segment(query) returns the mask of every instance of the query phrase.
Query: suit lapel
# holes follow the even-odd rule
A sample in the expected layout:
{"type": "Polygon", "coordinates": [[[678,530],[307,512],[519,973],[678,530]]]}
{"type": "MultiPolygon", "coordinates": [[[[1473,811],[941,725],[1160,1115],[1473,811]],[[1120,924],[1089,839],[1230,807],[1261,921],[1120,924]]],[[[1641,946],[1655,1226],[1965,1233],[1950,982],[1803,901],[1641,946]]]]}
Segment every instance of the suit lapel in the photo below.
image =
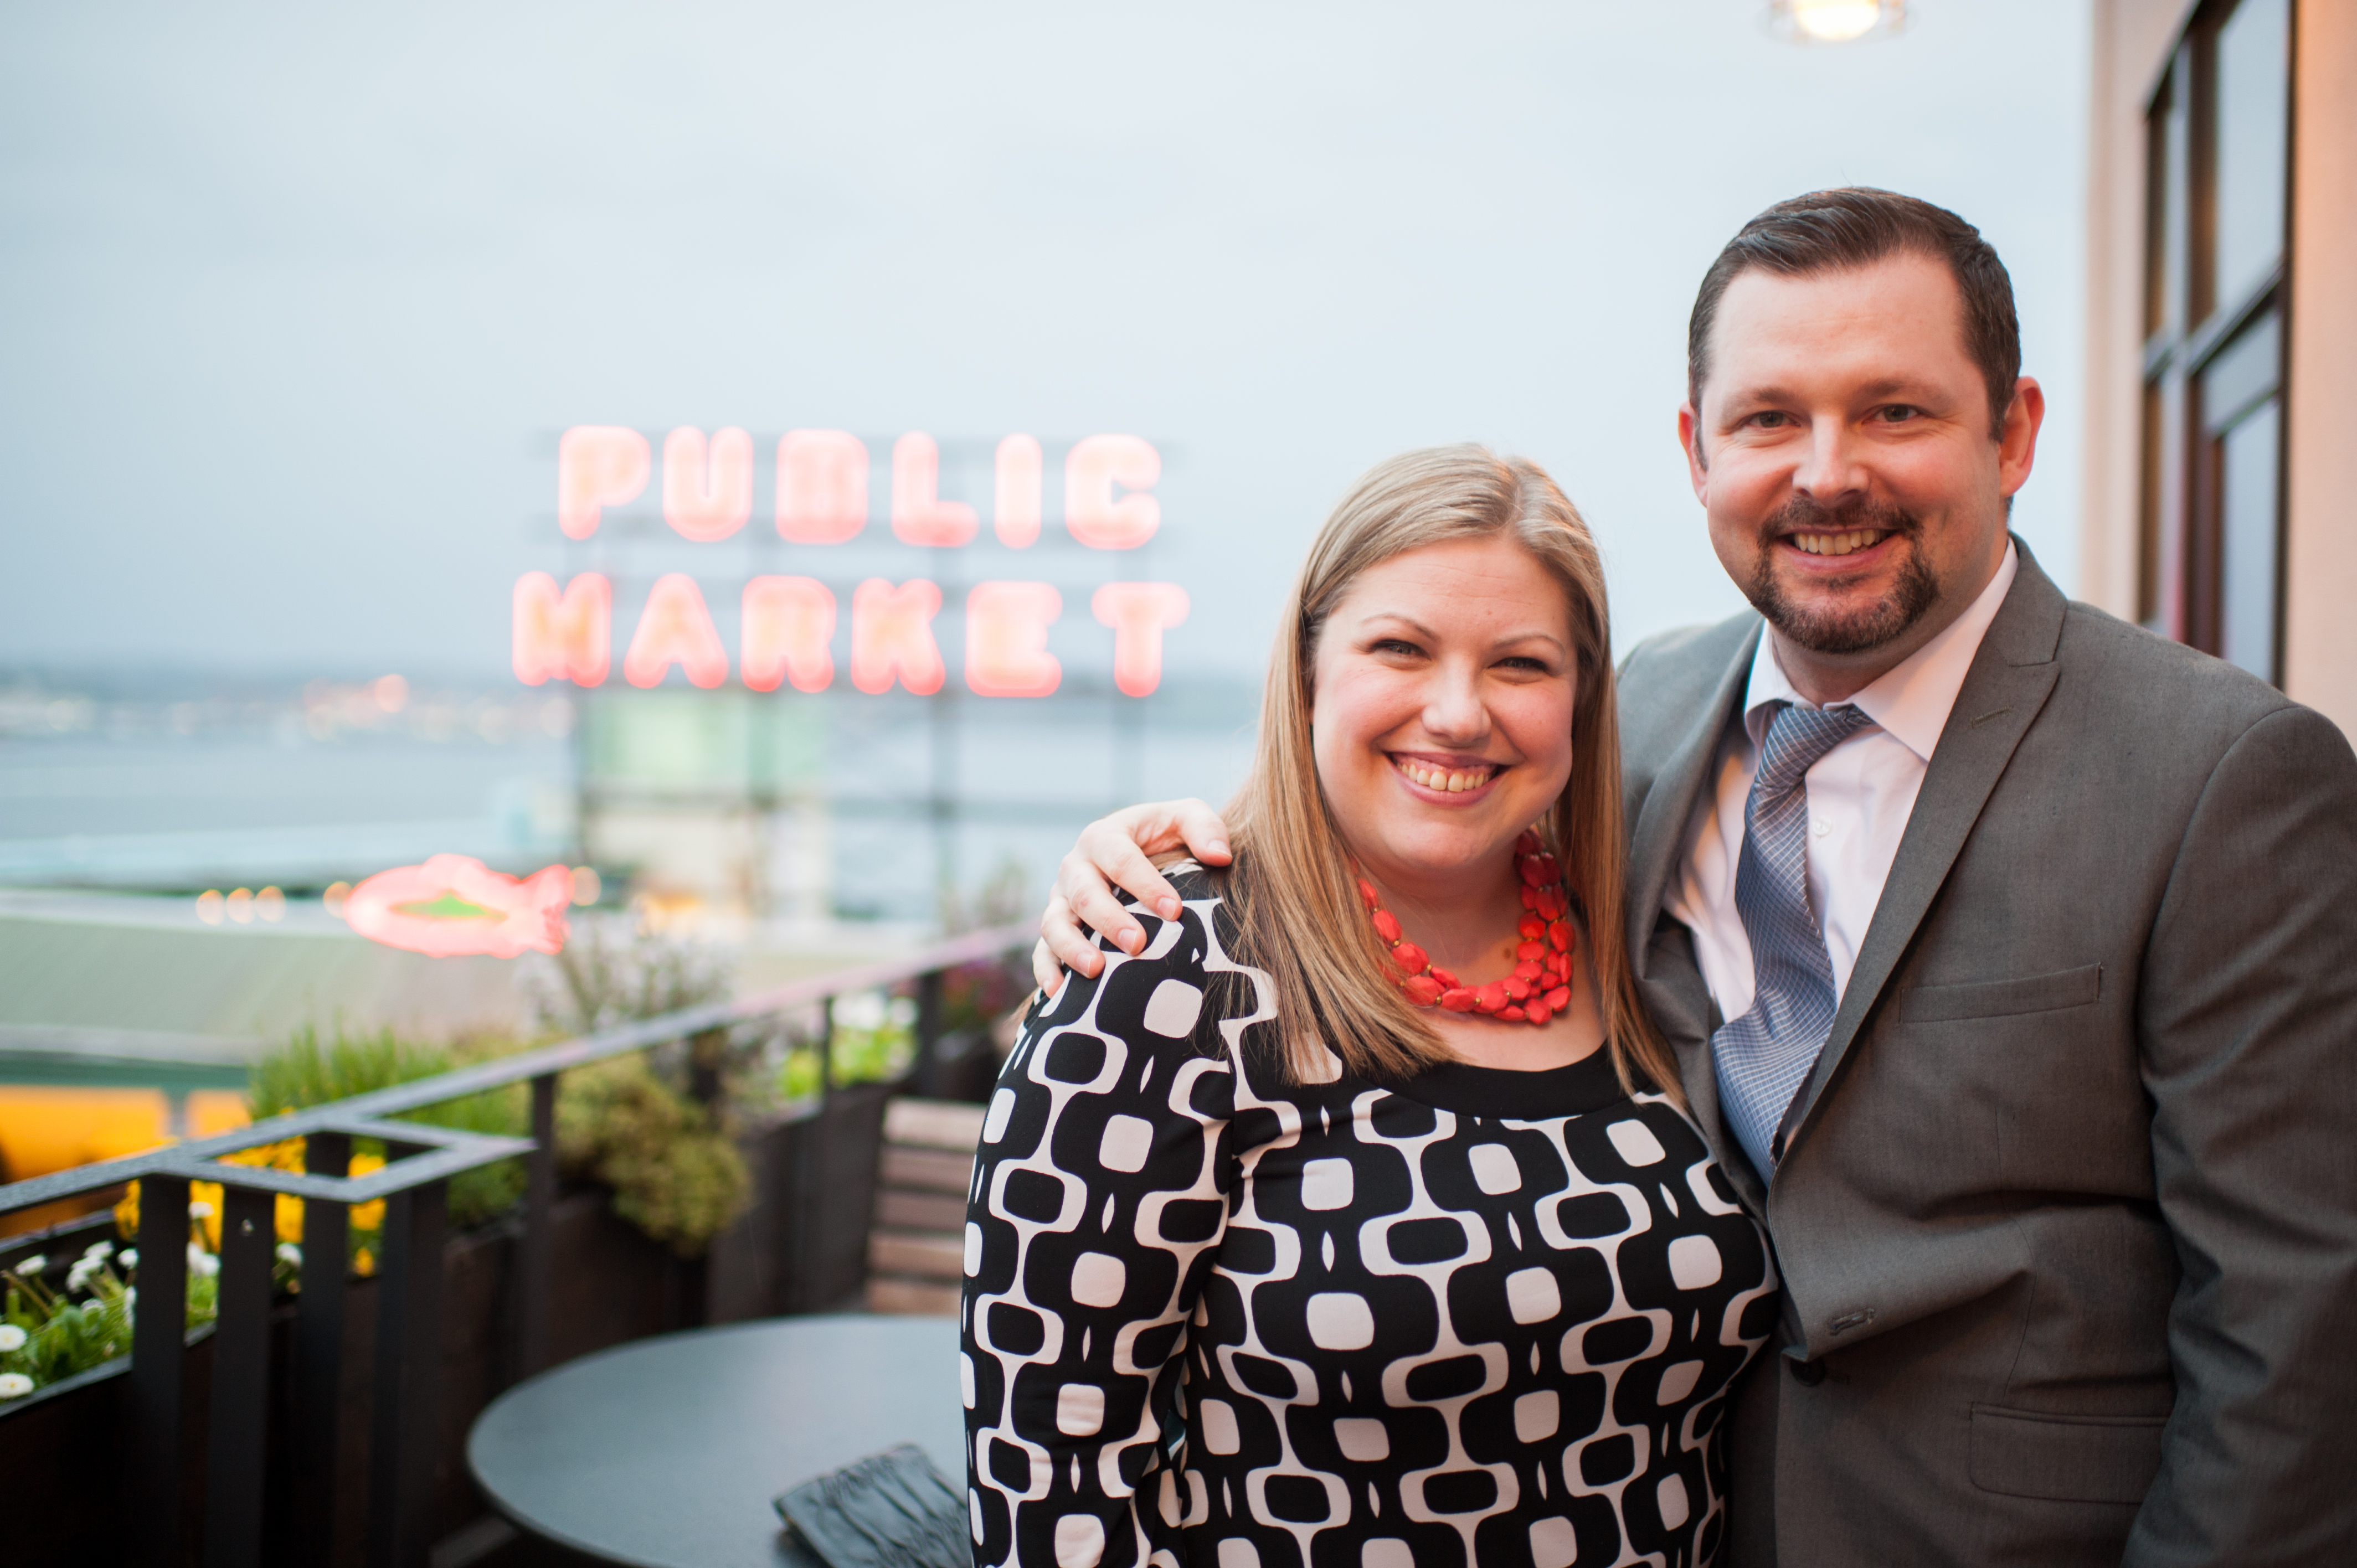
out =
{"type": "Polygon", "coordinates": [[[1732,645],[1708,693],[1651,778],[1631,833],[1630,894],[1626,913],[1630,962],[1657,1021],[1691,1013],[1698,1038],[1687,1038],[1679,1027],[1668,1030],[1677,1054],[1690,1113],[1742,1197],[1758,1213],[1765,1196],[1739,1149],[1724,1134],[1709,1050],[1712,1003],[1697,972],[1664,976],[1652,973],[1652,940],[1671,880],[1677,874],[1686,845],[1686,831],[1701,792],[1713,782],[1714,764],[1731,716],[1745,693],[1763,625],[1755,616],[1727,624],[1708,634],[1714,643],[1731,637],[1732,645]],[[1681,992],[1674,983],[1682,979],[1692,994],[1681,992]]]}
{"type": "Polygon", "coordinates": [[[2067,603],[2018,541],[2017,577],[1977,651],[1938,743],[1825,1045],[1805,1088],[1787,1145],[1804,1138],[1835,1076],[1941,888],[2018,743],[2041,710],[2061,671],[2056,654],[2067,603]]]}
{"type": "Polygon", "coordinates": [[[1626,910],[1629,950],[1641,977],[1652,931],[1684,846],[1685,831],[1697,798],[1706,780],[1734,706],[1745,690],[1763,624],[1750,617],[1750,627],[1740,635],[1707,700],[1698,706],[1692,722],[1654,773],[1631,832],[1630,897],[1626,910]]]}

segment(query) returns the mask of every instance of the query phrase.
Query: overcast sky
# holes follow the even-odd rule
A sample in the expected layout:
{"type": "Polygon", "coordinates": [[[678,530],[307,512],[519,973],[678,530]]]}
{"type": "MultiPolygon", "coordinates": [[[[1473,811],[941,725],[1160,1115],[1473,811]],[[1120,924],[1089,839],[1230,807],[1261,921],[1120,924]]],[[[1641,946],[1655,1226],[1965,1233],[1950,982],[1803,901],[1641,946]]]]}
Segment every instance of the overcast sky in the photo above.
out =
{"type": "MultiPolygon", "coordinates": [[[[975,441],[1133,431],[1168,455],[1150,573],[1187,586],[1196,613],[1168,645],[1173,670],[1254,669],[1298,550],[1353,475],[1400,447],[1474,438],[1538,458],[1586,510],[1609,554],[1620,642],[1739,607],[1710,553],[1674,441],[1685,318],[1700,272],[1743,220],[1775,199],[1831,183],[1880,183],[1953,207],[1984,229],[2009,264],[2050,418],[2016,525],[2066,587],[2076,579],[2087,19],[2081,0],[1915,0],[1904,37],[1846,48],[1797,48],[1766,36],[1763,0],[1274,5],[799,5],[12,6],[0,21],[1,662],[61,668],[126,663],[501,678],[516,575],[580,566],[554,528],[554,433],[575,424],[744,425],[765,436],[753,532],[768,532],[771,442],[796,425],[975,441]]],[[[925,552],[890,544],[881,491],[856,570],[926,574],[925,552]]],[[[1106,637],[1068,591],[1057,651],[1090,662],[1106,637]]],[[[985,532],[965,576],[1031,575],[985,532]]],[[[694,561],[717,607],[743,569],[718,554],[694,561]]],[[[796,570],[845,571],[804,546],[796,570]]]]}

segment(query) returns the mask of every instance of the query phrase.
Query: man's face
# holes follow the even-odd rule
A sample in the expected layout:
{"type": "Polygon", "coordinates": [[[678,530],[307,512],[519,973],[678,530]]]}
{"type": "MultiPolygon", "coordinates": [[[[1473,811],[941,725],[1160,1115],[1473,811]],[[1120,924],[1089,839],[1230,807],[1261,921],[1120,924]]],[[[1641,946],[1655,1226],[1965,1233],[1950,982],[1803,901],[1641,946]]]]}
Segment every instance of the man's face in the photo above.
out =
{"type": "Polygon", "coordinates": [[[2043,399],[2034,381],[2018,381],[2001,439],[1992,437],[1986,381],[1965,349],[1962,294],[1944,263],[1905,252],[1863,268],[1796,278],[1752,269],[1738,275],[1721,296],[1700,409],[1682,408],[1679,427],[1715,550],[1728,574],[1785,640],[1826,664],[1877,675],[1905,658],[1954,619],[1989,581],[2005,553],[2005,500],[2028,478],[2043,399]]]}

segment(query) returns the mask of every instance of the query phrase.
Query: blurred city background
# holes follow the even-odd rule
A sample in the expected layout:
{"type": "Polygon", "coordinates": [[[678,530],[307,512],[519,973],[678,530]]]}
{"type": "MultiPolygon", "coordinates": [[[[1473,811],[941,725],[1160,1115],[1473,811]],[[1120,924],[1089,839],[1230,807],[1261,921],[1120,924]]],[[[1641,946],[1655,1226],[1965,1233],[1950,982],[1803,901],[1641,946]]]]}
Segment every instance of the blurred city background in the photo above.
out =
{"type": "MultiPolygon", "coordinates": [[[[1926,197],[1977,224],[2010,272],[2049,418],[2011,525],[2068,592],[2275,682],[2357,731],[2357,10],[2343,0],[1606,0],[1421,5],[16,6],[0,15],[0,1455],[26,1495],[82,1499],[12,1528],[26,1562],[120,1560],[124,1519],[240,1520],[333,1496],[268,1561],[537,1563],[485,1509],[458,1450],[477,1412],[533,1371],[664,1330],[864,1303],[879,1311],[952,1311],[984,1099],[1028,983],[1019,924],[1090,818],[1134,800],[1223,798],[1250,758],[1267,641],[1301,551],[1334,500],[1371,464],[1409,446],[1470,439],[1539,460],[1581,507],[1603,544],[1619,647],[1741,606],[1710,549],[1674,443],[1693,290],[1744,220],[1816,188],[1867,184],[1926,197]],[[224,1272],[246,1271],[249,1327],[221,1318],[220,1464],[145,1438],[128,1486],[153,1507],[116,1509],[104,1384],[130,1375],[131,1260],[151,1234],[188,1244],[188,1326],[213,1333],[224,1272]],[[222,1204],[258,1205],[266,1177],[158,1176],[171,1140],[284,1172],[380,1169],[407,1145],[310,1122],[361,1093],[497,1154],[373,1197],[275,1198],[274,1251],[224,1257],[222,1204]],[[297,1391],[321,1426],[261,1413],[297,1295],[330,1351],[297,1391]],[[411,1248],[378,1351],[339,1349],[346,1274],[361,1314],[381,1260],[411,1248]],[[177,1204],[142,1215],[136,1182],[195,1179],[185,1238],[177,1204]]],[[[141,1410],[176,1432],[180,1325],[140,1352],[141,1410]]]]}
{"type": "Polygon", "coordinates": [[[2017,524],[2063,583],[2075,577],[2089,23],[2085,6],[2033,0],[1919,6],[1903,34],[1845,48],[1795,47],[1751,0],[1685,4],[1105,11],[1103,7],[500,7],[366,16],[274,8],[20,12],[4,26],[6,377],[0,383],[9,565],[0,590],[0,886],[155,896],[139,903],[13,894],[9,920],[118,919],[199,932],[198,894],[279,887],[285,920],[222,921],[208,937],[315,935],[320,891],[441,851],[524,872],[556,859],[596,865],[607,893],[747,938],[747,923],[929,923],[994,882],[1028,905],[1077,824],[1129,798],[1226,794],[1244,766],[1272,613],[1309,532],[1356,472],[1405,446],[1472,438],[1540,459],[1586,510],[1609,551],[1620,642],[1738,607],[1708,553],[1671,435],[1693,282],[1745,216],[1796,189],[1854,181],[1905,188],[1969,214],[2008,259],[2055,415],[2017,524]],[[734,671],[734,601],[760,571],[855,581],[937,579],[950,679],[938,696],[748,691],[734,671]],[[753,521],[722,543],[690,543],[662,522],[660,477],[584,544],[559,532],[557,438],[574,425],[752,432],[759,475],[753,521]],[[616,673],[596,689],[521,683],[511,670],[511,594],[523,573],[613,575],[616,673]],[[1005,577],[1056,584],[1059,690],[1045,699],[977,698],[959,677],[963,587],[1005,577]],[[856,432],[874,462],[873,522],[850,544],[793,546],[769,527],[777,437],[798,427],[856,432]],[[1083,548],[1060,525],[1060,456],[1080,437],[1118,431],[1157,448],[1159,530],[1135,553],[1083,548]],[[733,654],[726,686],[630,687],[619,657],[651,580],[667,570],[696,577],[733,654]],[[1091,589],[1133,578],[1177,583],[1190,600],[1150,697],[1119,693],[1091,589]],[[910,431],[941,443],[941,496],[981,508],[983,532],[963,549],[901,544],[886,526],[891,445],[910,431]],[[1018,431],[1047,444],[1047,528],[1019,554],[990,533],[991,447],[1018,431]]]}

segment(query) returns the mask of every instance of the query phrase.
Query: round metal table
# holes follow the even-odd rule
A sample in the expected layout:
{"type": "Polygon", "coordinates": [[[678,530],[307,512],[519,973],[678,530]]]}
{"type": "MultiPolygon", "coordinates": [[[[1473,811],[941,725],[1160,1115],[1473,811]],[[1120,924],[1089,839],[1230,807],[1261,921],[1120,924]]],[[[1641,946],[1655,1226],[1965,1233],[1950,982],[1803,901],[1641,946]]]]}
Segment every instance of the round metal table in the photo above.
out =
{"type": "Polygon", "coordinates": [[[823,1568],[787,1537],[771,1498],[800,1482],[901,1442],[917,1443],[954,1487],[963,1489],[963,1427],[957,1322],[939,1317],[840,1316],[783,1319],[697,1330],[631,1343],[558,1367],[509,1391],[484,1411],[468,1438],[468,1466],[486,1496],[517,1525],[551,1541],[612,1562],[654,1568],[823,1568]]]}

